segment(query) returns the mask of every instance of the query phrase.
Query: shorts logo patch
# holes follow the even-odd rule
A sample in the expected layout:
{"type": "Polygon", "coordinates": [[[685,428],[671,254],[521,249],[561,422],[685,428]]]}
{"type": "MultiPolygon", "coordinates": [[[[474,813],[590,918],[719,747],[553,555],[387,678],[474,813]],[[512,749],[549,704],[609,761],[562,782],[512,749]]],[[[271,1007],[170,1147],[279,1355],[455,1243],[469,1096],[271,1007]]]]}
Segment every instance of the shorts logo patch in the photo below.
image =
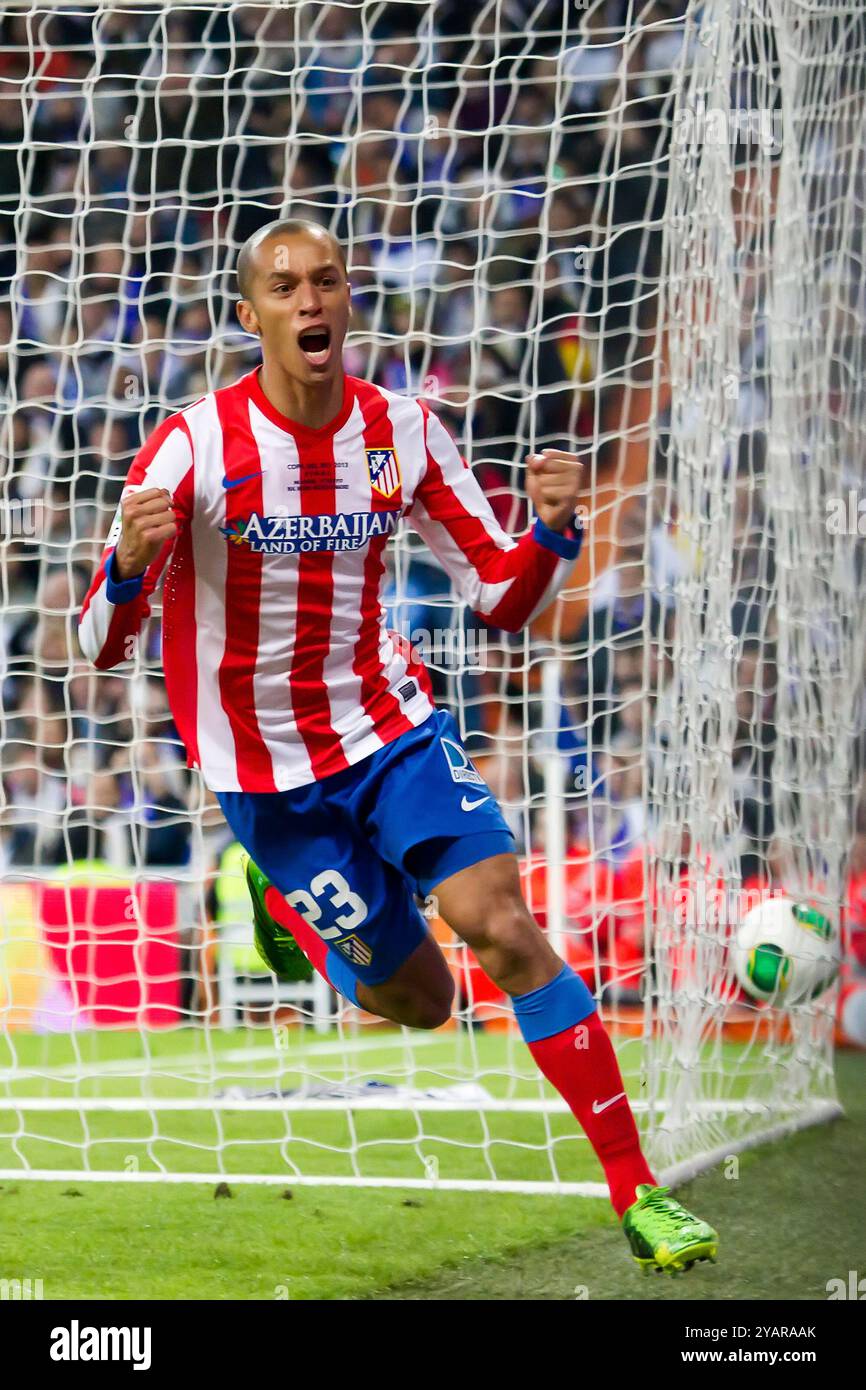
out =
{"type": "Polygon", "coordinates": [[[418,690],[414,681],[410,681],[398,687],[398,693],[403,700],[407,701],[413,697],[418,690]]]}
{"type": "Polygon", "coordinates": [[[396,451],[392,448],[367,449],[365,452],[372,491],[382,498],[390,499],[401,486],[401,474],[396,451]]]}
{"type": "Polygon", "coordinates": [[[353,963],[360,966],[368,966],[373,958],[372,949],[357,935],[353,934],[340,941],[333,943],[335,947],[353,963]]]}
{"type": "Polygon", "coordinates": [[[460,745],[445,737],[441,737],[440,742],[448,762],[452,780],[457,783],[467,783],[475,785],[484,785],[483,779],[470,763],[467,753],[460,745]]]}

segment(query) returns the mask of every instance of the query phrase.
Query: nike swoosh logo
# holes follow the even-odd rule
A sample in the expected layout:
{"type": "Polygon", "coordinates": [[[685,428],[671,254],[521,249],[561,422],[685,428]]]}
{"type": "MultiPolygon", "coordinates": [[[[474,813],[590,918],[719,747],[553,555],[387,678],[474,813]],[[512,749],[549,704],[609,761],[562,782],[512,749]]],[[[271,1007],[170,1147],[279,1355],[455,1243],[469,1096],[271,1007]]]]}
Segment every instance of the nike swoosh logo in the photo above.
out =
{"type": "Polygon", "coordinates": [[[222,481],[222,485],[225,490],[230,490],[238,486],[247,481],[263,476],[263,469],[242,477],[230,480],[224,475],[222,481]]]}
{"type": "Polygon", "coordinates": [[[484,797],[473,802],[469,801],[465,795],[461,801],[461,809],[465,811],[470,811],[475,809],[483,804],[491,798],[487,797],[484,797]]]}
{"type": "Polygon", "coordinates": [[[611,1098],[602,1102],[594,1101],[592,1105],[592,1109],[593,1113],[598,1114],[602,1112],[609,1107],[621,1099],[625,1098],[626,1094],[624,1090],[611,1098]]]}

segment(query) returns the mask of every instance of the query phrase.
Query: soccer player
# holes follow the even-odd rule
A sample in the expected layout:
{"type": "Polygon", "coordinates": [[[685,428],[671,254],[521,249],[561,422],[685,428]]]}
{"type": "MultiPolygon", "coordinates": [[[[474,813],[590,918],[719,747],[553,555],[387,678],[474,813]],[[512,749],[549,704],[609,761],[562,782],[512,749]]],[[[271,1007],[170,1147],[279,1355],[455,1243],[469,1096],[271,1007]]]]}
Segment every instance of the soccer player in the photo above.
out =
{"type": "Polygon", "coordinates": [[[570,572],[582,542],[575,516],[581,468],[575,455],[550,448],[528,457],[526,488],[537,518],[519,542],[505,534],[448,433],[426,404],[345,375],[341,352],[351,313],[351,293],[342,248],[317,224],[291,219],[268,224],[243,245],[237,264],[240,324],[261,340],[262,365],[165,420],[139,451],[79,621],[85,656],[103,670],[130,658],[158,579],[164,570],[163,651],[168,699],[191,766],[198,767],[249,858],[247,869],[258,947],[277,975],[293,979],[313,965],[349,1001],[398,1024],[435,1029],[449,1018],[454,982],[415,902],[435,892],[439,914],[472,949],[486,973],[512,1000],[518,1025],[534,1059],[582,1125],[604,1169],[612,1201],[640,1265],[675,1270],[716,1255],[717,1235],[657,1184],[644,1158],[616,1057],[586,985],[556,954],[523,902],[513,839],[491,792],[468,759],[452,716],[434,707],[424,666],[386,629],[380,595],[385,547],[403,517],[420,533],[471,608],[495,627],[517,632],[550,603],[570,572]]]}

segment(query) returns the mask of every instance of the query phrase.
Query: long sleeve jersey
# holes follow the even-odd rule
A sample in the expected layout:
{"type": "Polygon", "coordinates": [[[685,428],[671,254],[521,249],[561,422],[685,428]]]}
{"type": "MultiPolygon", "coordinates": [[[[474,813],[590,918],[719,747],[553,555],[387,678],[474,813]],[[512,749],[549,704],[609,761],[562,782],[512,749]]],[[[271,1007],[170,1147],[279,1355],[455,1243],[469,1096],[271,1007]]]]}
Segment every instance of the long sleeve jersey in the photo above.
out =
{"type": "Polygon", "coordinates": [[[165,420],[136,454],[125,489],[166,488],[173,498],[178,530],[141,577],[120,581],[112,562],[121,524],[119,512],[79,616],[79,639],[86,657],[102,670],[129,660],[156,586],[163,579],[163,662],[170,709],[189,758],[213,791],[281,791],[329,776],[365,758],[428,718],[433,709],[429,678],[410,646],[388,630],[381,598],[386,545],[402,517],[407,517],[439,560],[468,606],[495,627],[518,631],[551,601],[569,573],[580,548],[580,533],[553,533],[539,521],[517,541],[504,532],[445,427],[425,404],[347,376],[337,418],[319,430],[290,421],[264,396],[258,368],[231,385],[217,390],[165,420]]]}

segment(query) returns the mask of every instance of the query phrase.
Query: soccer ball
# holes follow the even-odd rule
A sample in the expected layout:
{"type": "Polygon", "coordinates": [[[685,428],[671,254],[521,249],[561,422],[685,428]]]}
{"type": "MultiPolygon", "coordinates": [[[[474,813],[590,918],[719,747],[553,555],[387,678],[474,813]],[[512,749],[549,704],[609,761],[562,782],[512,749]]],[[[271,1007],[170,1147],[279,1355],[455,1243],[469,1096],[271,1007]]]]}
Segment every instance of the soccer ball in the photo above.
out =
{"type": "Polygon", "coordinates": [[[736,975],[742,988],[754,998],[787,1007],[814,999],[826,991],[838,974],[840,955],[839,932],[833,921],[812,903],[772,896],[747,912],[737,932],[734,949],[736,975]]]}

